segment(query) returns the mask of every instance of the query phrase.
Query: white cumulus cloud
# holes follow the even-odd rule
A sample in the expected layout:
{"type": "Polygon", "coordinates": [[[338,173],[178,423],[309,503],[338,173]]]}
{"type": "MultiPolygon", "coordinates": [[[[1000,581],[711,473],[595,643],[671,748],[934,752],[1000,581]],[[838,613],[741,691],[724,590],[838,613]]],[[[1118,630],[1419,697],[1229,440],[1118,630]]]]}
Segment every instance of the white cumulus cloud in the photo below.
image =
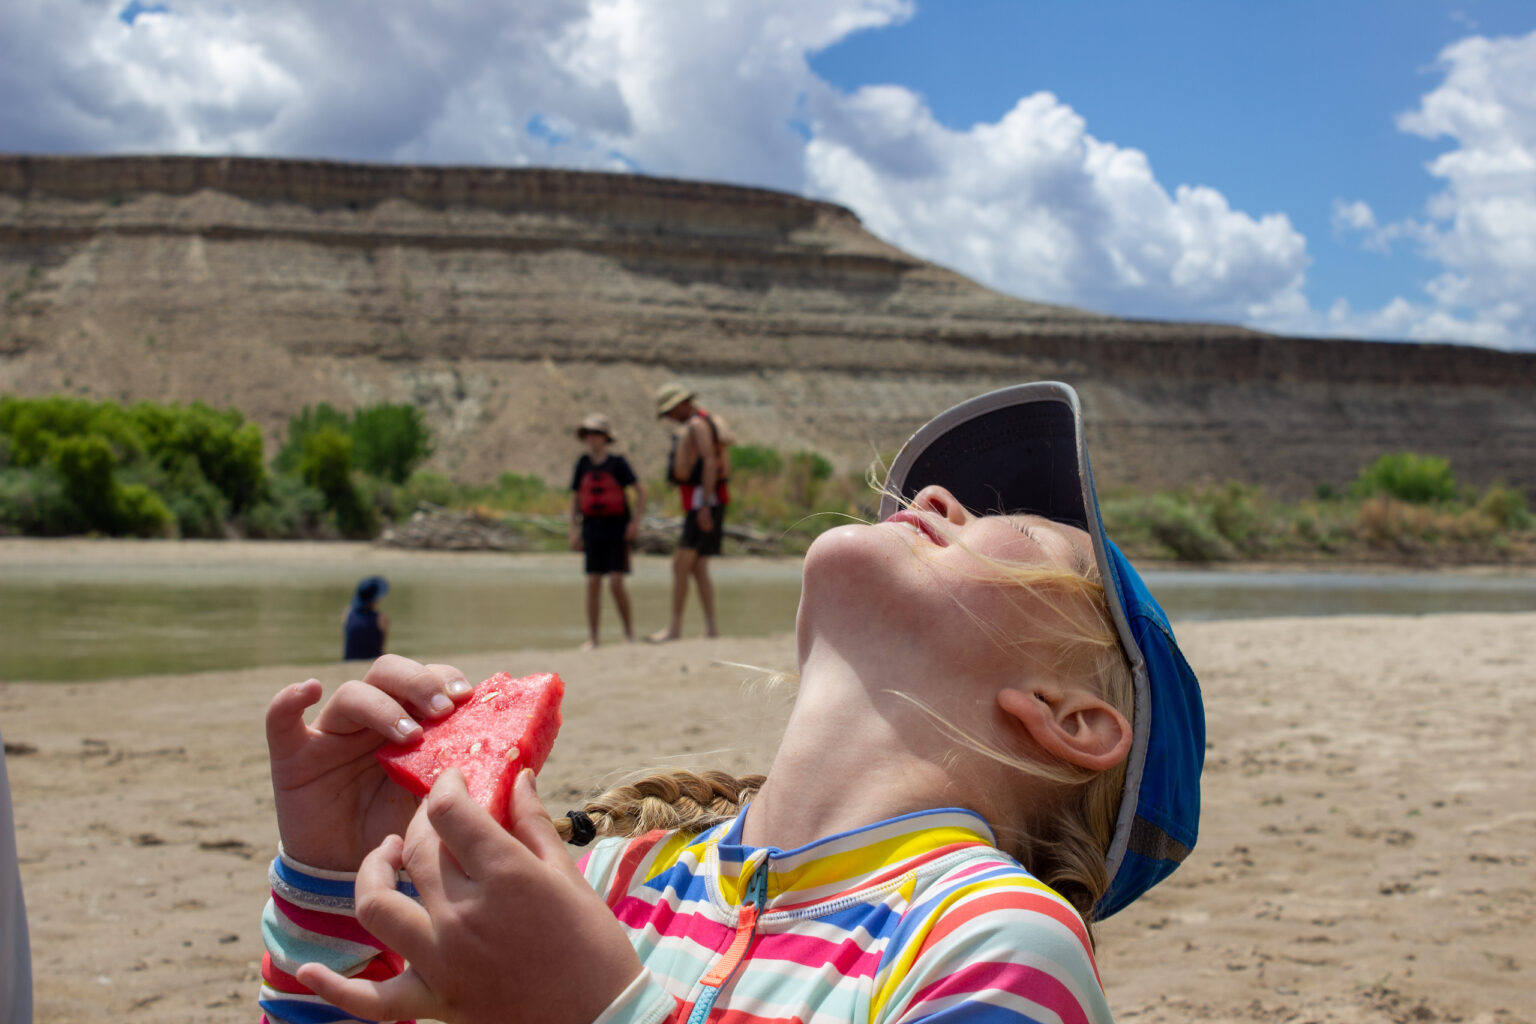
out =
{"type": "Polygon", "coordinates": [[[1450,139],[1452,146],[1428,163],[1427,170],[1445,186],[1427,200],[1423,217],[1378,227],[1352,219],[1359,211],[1347,204],[1335,205],[1335,222],[1362,232],[1366,246],[1384,250],[1395,238],[1412,238],[1425,257],[1442,268],[1417,299],[1399,297],[1376,312],[1355,313],[1336,305],[1329,317],[1330,328],[1338,332],[1426,340],[1455,340],[1501,347],[1536,348],[1536,299],[1530,284],[1536,280],[1536,32],[1522,37],[1492,39],[1476,36],[1458,41],[1439,55],[1444,81],[1422,97],[1418,107],[1398,117],[1399,129],[1430,139],[1450,139]]]}
{"type": "Polygon", "coordinates": [[[1243,320],[1304,304],[1305,241],[1282,213],[1257,217],[1233,209],[1221,193],[1209,187],[1180,185],[1171,193],[1157,180],[1145,154],[1091,137],[1081,116],[1048,92],[1024,97],[999,120],[958,131],[939,124],[918,96],[899,86],[880,86],[843,96],[822,90],[817,107],[820,116],[805,155],[808,188],[858,210],[872,230],[895,243],[1017,295],[1122,314],[1243,320]]]}
{"type": "MultiPolygon", "coordinates": [[[[123,0],[53,0],[8,6],[0,36],[0,144],[10,151],[227,153],[395,161],[604,168],[768,186],[827,197],[848,205],[886,239],[1015,295],[1124,315],[1223,320],[1304,329],[1310,314],[1304,292],[1307,244],[1285,213],[1238,210],[1209,183],[1161,183],[1145,153],[1096,137],[1067,100],[1043,92],[1021,98],[995,120],[959,129],[940,124],[922,96],[896,83],[846,93],[817,78],[809,57],[856,32],[897,24],[915,14],[914,0],[441,0],[419,5],[390,0],[169,0],[127,7],[123,0]]],[[[1476,302],[1488,280],[1467,255],[1435,286],[1447,301],[1476,302]]],[[[1459,236],[1446,223],[1437,242],[1449,261],[1459,236]]]]}

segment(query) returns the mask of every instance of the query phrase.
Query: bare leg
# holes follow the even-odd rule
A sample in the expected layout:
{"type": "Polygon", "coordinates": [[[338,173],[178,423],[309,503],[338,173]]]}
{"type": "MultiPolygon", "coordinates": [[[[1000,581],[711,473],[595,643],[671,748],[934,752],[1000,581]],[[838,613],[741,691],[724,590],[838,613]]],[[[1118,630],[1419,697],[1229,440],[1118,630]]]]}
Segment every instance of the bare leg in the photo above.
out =
{"type": "Polygon", "coordinates": [[[680,547],[675,550],[673,561],[673,579],[671,617],[668,628],[650,635],[649,640],[658,643],[680,638],[683,611],[685,605],[689,580],[699,553],[694,549],[680,547]]]}
{"type": "Polygon", "coordinates": [[[623,573],[614,573],[609,576],[610,587],[620,616],[624,634],[627,641],[633,642],[635,638],[633,627],[631,605],[626,588],[623,573]]]}
{"type": "Polygon", "coordinates": [[[599,643],[600,624],[601,588],[602,578],[599,574],[587,575],[586,600],[586,614],[588,626],[588,639],[582,646],[583,651],[597,647],[599,643]]]}
{"type": "Polygon", "coordinates": [[[713,586],[708,567],[709,557],[701,556],[696,559],[692,575],[697,586],[705,623],[705,637],[718,637],[713,586]]]}

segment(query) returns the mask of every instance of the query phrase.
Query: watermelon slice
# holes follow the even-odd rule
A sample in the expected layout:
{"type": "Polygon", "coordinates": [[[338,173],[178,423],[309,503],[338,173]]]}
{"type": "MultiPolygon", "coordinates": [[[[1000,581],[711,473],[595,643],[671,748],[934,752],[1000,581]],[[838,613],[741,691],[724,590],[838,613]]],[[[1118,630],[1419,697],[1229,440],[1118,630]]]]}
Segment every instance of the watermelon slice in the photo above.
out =
{"type": "Polygon", "coordinates": [[[459,767],[465,778],[469,794],[505,827],[509,821],[508,799],[515,777],[524,767],[539,771],[550,752],[561,723],[560,706],[565,687],[558,674],[544,673],[514,679],[506,673],[499,673],[481,683],[447,718],[424,723],[421,741],[412,745],[391,744],[380,748],[375,756],[392,779],[417,797],[424,796],[446,768],[459,767]]]}

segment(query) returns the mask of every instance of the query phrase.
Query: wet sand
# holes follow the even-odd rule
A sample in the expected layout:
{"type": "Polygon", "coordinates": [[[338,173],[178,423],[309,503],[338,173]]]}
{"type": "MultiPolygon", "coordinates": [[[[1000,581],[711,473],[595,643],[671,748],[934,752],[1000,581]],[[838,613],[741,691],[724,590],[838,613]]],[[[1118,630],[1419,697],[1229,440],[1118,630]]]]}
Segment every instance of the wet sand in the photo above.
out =
{"type": "MultiPolygon", "coordinates": [[[[1100,970],[1120,1021],[1531,1021],[1531,979],[1536,963],[1536,614],[1262,620],[1186,624],[1179,633],[1205,688],[1210,737],[1201,843],[1179,874],[1099,929],[1100,970]]],[[[0,684],[0,727],[6,742],[32,937],[38,1021],[65,1023],[127,1018],[159,1022],[251,1021],[261,952],[258,922],[274,835],[261,722],[265,702],[282,685],[315,674],[331,688],[347,674],[335,664],[75,684],[0,684]]],[[[792,669],[794,642],[784,637],[465,655],[453,660],[474,679],[496,672],[559,671],[568,681],[567,723],[539,789],[557,813],[617,772],[671,761],[741,770],[766,767],[794,685],[765,686],[759,674],[723,662],[792,669]]]]}

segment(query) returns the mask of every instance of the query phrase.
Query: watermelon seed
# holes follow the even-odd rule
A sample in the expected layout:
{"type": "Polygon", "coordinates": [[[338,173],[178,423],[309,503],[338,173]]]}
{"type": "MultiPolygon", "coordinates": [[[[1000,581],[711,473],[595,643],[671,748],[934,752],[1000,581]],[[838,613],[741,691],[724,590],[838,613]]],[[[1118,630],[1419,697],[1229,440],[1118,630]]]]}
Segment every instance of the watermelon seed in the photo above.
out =
{"type": "Polygon", "coordinates": [[[482,742],[476,741],[471,747],[469,751],[470,754],[478,754],[481,750],[483,746],[482,742]]]}
{"type": "Polygon", "coordinates": [[[520,756],[520,750],[516,745],[512,745],[508,750],[505,756],[507,761],[514,761],[520,756]]]}

